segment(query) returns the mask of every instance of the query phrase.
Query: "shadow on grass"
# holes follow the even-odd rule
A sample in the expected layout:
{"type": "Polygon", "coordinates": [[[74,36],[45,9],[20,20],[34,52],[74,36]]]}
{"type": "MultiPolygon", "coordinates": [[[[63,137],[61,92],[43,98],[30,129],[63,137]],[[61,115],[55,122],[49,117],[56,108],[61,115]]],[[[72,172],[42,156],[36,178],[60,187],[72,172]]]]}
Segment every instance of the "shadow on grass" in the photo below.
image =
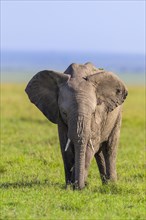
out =
{"type": "Polygon", "coordinates": [[[138,188],[133,187],[129,187],[125,185],[123,186],[121,186],[117,184],[109,183],[111,184],[101,186],[95,189],[94,187],[93,192],[101,194],[107,194],[120,195],[137,194],[140,192],[138,188]]]}
{"type": "MultiPolygon", "coordinates": [[[[28,188],[32,188],[36,186],[39,187],[46,187],[50,188],[52,187],[57,189],[65,190],[66,192],[66,188],[65,185],[58,182],[52,182],[46,179],[46,180],[41,181],[39,180],[25,181],[11,182],[7,182],[0,184],[0,188],[3,189],[9,189],[13,188],[15,189],[28,188]]],[[[125,195],[125,196],[129,194],[129,195],[133,195],[141,193],[140,192],[138,188],[136,189],[132,187],[127,187],[111,184],[109,185],[105,185],[95,188],[97,189],[93,188],[92,189],[87,186],[86,190],[88,193],[88,190],[93,193],[96,193],[104,195],[125,195]]],[[[70,188],[71,191],[74,189],[70,188]]]]}
{"type": "Polygon", "coordinates": [[[46,179],[47,180],[42,181],[38,180],[26,181],[10,182],[7,182],[0,184],[0,188],[2,189],[15,188],[31,188],[35,186],[42,187],[40,186],[56,187],[63,189],[65,189],[65,186],[63,184],[56,182],[52,182],[46,179]]]}

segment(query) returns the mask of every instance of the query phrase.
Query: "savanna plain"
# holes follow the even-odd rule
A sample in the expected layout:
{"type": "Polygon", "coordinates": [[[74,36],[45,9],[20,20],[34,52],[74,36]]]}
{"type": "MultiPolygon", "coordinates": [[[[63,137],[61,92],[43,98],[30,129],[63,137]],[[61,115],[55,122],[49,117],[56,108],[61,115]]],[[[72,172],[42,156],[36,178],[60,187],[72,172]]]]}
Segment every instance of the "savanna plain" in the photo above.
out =
{"type": "Polygon", "coordinates": [[[41,220],[46,219],[76,219],[117,220],[124,219],[129,220],[146,219],[145,202],[145,171],[146,166],[145,162],[145,153],[144,142],[145,136],[144,132],[145,126],[144,118],[145,118],[144,86],[128,86],[129,94],[124,104],[123,111],[123,119],[120,140],[118,150],[117,164],[118,180],[116,184],[102,185],[99,177],[99,173],[95,161],[93,160],[90,168],[87,187],[81,191],[65,190],[63,164],[60,150],[57,130],[57,126],[48,121],[37,108],[30,103],[24,91],[25,84],[2,84],[1,89],[1,153],[0,168],[1,182],[0,186],[1,200],[1,215],[0,219],[29,219],[37,219],[41,220]]]}

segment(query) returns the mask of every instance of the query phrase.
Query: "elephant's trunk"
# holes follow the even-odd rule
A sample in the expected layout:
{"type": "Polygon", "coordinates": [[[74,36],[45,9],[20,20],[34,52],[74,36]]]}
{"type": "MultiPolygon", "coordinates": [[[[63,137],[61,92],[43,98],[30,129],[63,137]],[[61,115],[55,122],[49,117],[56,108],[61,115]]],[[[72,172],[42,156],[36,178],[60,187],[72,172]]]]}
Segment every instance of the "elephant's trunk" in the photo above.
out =
{"type": "Polygon", "coordinates": [[[85,151],[86,147],[85,144],[81,144],[80,142],[79,146],[76,146],[76,148],[80,148],[76,150],[75,153],[75,189],[80,189],[84,188],[84,183],[85,185],[84,181],[85,171],[85,151]]]}
{"type": "MultiPolygon", "coordinates": [[[[90,121],[89,117],[83,116],[78,116],[76,120],[74,120],[74,125],[72,128],[74,129],[71,131],[71,135],[70,137],[74,144],[75,150],[75,187],[76,189],[80,189],[84,188],[85,182],[84,184],[85,168],[85,156],[87,144],[89,140],[90,136],[90,121]]],[[[70,131],[69,129],[69,133],[70,135],[70,131]]]]}

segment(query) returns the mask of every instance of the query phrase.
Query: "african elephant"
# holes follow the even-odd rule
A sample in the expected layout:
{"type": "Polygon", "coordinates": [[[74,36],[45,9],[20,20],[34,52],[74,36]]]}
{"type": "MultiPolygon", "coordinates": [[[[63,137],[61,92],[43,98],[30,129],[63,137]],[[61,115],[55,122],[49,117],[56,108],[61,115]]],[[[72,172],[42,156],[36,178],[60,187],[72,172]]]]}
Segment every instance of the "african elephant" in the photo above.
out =
{"type": "Polygon", "coordinates": [[[45,70],[38,73],[30,80],[25,90],[31,102],[35,104],[50,121],[58,125],[58,130],[61,149],[64,165],[66,185],[73,183],[75,189],[81,189],[85,186],[85,182],[88,174],[88,171],[92,158],[95,157],[99,170],[102,182],[106,182],[109,180],[114,181],[117,179],[116,168],[116,163],[117,145],[120,133],[121,119],[121,113],[122,105],[128,93],[124,83],[115,75],[102,69],[98,69],[91,63],[87,63],[83,65],[75,64],[73,63],[68,67],[64,73],[55,72],[50,70],[45,70]]]}

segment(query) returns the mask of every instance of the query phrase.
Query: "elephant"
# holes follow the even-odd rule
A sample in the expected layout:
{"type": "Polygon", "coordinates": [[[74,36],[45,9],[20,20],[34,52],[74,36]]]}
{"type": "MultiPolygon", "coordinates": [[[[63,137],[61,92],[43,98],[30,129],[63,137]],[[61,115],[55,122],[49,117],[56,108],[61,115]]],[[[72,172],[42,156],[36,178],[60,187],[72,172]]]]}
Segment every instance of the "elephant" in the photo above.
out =
{"type": "Polygon", "coordinates": [[[113,73],[100,68],[96,68],[92,63],[89,62],[84,64],[79,64],[73,63],[62,73],[50,70],[44,70],[37,73],[29,82],[25,90],[31,102],[36,105],[39,110],[45,115],[48,120],[58,125],[58,131],[62,157],[64,164],[65,179],[66,187],[72,184],[74,189],[82,189],[85,187],[91,160],[95,157],[96,162],[98,167],[102,183],[106,183],[117,180],[116,165],[117,148],[120,132],[122,116],[122,105],[128,93],[128,91],[124,83],[120,80],[118,76],[113,73]]]}

